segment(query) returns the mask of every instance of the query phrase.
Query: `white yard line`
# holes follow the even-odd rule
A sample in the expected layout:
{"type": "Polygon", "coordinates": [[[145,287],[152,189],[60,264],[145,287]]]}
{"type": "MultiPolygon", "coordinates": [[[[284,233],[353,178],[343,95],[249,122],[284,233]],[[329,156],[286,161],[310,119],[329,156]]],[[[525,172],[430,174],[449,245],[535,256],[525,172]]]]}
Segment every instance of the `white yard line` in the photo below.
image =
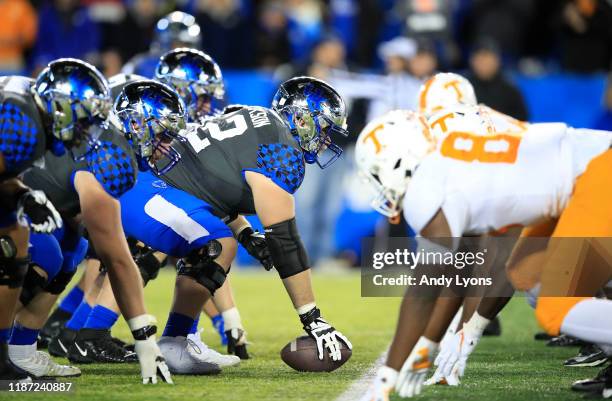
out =
{"type": "Polygon", "coordinates": [[[350,385],[341,395],[337,397],[335,401],[357,401],[364,395],[376,374],[379,367],[382,366],[387,356],[387,350],[380,355],[369,369],[359,378],[350,385]]]}

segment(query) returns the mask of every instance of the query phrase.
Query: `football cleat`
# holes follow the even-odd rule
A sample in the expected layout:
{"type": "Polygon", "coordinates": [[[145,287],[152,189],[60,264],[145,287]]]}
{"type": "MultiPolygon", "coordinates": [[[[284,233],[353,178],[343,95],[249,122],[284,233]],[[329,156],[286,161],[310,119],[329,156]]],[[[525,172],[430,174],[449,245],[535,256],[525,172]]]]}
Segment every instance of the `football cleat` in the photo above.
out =
{"type": "Polygon", "coordinates": [[[16,367],[10,362],[8,351],[8,344],[0,344],[0,390],[9,390],[11,384],[20,383],[32,383],[32,379],[27,373],[16,367]]]}
{"type": "Polygon", "coordinates": [[[574,337],[563,334],[554,337],[548,341],[546,345],[549,346],[567,347],[576,346],[583,346],[587,344],[585,342],[574,337]]]}
{"type": "Polygon", "coordinates": [[[589,393],[584,396],[585,399],[612,399],[612,369],[607,369],[602,372],[603,385],[601,390],[595,390],[589,393]]]}
{"type": "Polygon", "coordinates": [[[243,329],[234,328],[225,332],[228,340],[227,347],[228,345],[228,354],[232,354],[238,356],[240,359],[245,360],[250,358],[247,349],[247,344],[246,333],[243,329]]]}
{"type": "Polygon", "coordinates": [[[230,367],[239,365],[241,360],[238,356],[232,355],[224,355],[210,348],[201,340],[200,333],[189,334],[187,338],[188,350],[193,357],[201,361],[215,364],[222,368],[230,367]]]}
{"type": "Polygon", "coordinates": [[[58,357],[67,357],[70,346],[74,343],[77,333],[76,331],[65,327],[60,330],[58,335],[52,338],[48,345],[48,350],[51,355],[58,357]]]}
{"type": "Polygon", "coordinates": [[[39,348],[47,348],[49,343],[51,342],[54,337],[58,336],[65,324],[70,318],[72,316],[71,313],[65,311],[57,307],[54,312],[50,315],[45,324],[39,333],[37,343],[39,348]]]}
{"type": "Polygon", "coordinates": [[[127,343],[118,338],[114,337],[112,337],[112,340],[119,346],[125,349],[126,351],[135,352],[135,344],[131,343],[127,343]]]}
{"type": "Polygon", "coordinates": [[[599,392],[603,391],[606,385],[606,381],[612,374],[612,365],[610,365],[600,371],[594,378],[579,380],[573,383],[571,387],[573,391],[586,392],[599,392]]]}
{"type": "Polygon", "coordinates": [[[14,365],[28,374],[36,378],[71,377],[77,377],[81,375],[80,368],[66,365],[61,365],[52,360],[48,353],[36,350],[36,343],[29,345],[9,345],[9,356],[11,361],[14,365]]]}
{"type": "Polygon", "coordinates": [[[136,352],[128,351],[123,347],[117,344],[110,335],[110,330],[102,329],[81,329],[78,333],[75,340],[68,350],[68,358],[71,362],[87,364],[88,363],[129,363],[138,361],[136,352]]]}
{"type": "Polygon", "coordinates": [[[564,362],[564,366],[575,367],[594,367],[599,366],[607,362],[608,358],[606,354],[596,345],[589,344],[582,347],[581,348],[578,355],[572,358],[568,359],[564,362]]]}
{"type": "Polygon", "coordinates": [[[553,336],[552,336],[545,332],[539,332],[534,335],[534,340],[539,341],[546,341],[550,340],[555,337],[553,336]]]}
{"type": "Polygon", "coordinates": [[[162,336],[158,342],[159,347],[162,354],[171,373],[181,375],[215,375],[221,372],[219,365],[204,361],[195,356],[196,352],[193,348],[193,342],[188,342],[186,337],[179,336],[175,337],[166,336],[162,336]]]}

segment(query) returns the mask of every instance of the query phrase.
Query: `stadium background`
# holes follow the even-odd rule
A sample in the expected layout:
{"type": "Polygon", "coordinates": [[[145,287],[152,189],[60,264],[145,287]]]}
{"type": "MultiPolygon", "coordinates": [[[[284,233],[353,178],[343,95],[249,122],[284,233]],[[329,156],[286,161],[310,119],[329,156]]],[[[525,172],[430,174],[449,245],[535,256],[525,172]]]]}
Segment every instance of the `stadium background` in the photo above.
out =
{"type": "MultiPolygon", "coordinates": [[[[181,10],[192,13],[202,28],[202,49],[214,57],[223,70],[227,88],[227,102],[268,106],[279,81],[297,74],[308,74],[329,80],[346,98],[350,106],[349,128],[353,135],[343,146],[347,149],[344,159],[323,173],[311,167],[297,196],[298,220],[304,239],[314,264],[330,266],[329,260],[343,260],[355,265],[361,237],[388,230],[381,218],[369,209],[367,197],[353,171],[351,145],[367,119],[389,109],[415,106],[418,85],[435,70],[451,70],[463,73],[473,82],[479,100],[514,117],[531,121],[562,121],[574,126],[612,130],[612,87],[606,83],[612,60],[612,2],[604,0],[284,0],[0,0],[0,74],[33,75],[50,60],[61,57],[77,57],[95,63],[108,77],[118,73],[122,65],[137,53],[145,52],[151,47],[156,20],[170,11],[181,10]]],[[[242,253],[241,264],[250,264],[242,253]]]]}

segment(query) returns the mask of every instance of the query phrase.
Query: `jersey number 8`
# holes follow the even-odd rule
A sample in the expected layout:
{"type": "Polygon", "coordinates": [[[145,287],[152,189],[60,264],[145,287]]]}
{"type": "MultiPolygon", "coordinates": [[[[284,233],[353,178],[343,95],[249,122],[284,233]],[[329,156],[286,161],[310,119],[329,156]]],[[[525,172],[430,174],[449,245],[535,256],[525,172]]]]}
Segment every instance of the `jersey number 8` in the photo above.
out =
{"type": "Polygon", "coordinates": [[[484,163],[513,163],[516,161],[521,138],[519,135],[503,134],[479,135],[467,132],[452,131],[444,139],[440,151],[443,156],[468,162],[478,161],[484,163]]]}

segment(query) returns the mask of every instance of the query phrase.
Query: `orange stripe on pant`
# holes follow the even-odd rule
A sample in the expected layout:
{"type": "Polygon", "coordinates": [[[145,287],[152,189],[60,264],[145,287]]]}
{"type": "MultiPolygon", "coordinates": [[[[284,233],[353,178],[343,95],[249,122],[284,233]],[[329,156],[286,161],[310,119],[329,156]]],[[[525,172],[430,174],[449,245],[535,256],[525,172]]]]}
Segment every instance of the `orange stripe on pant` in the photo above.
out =
{"type": "Polygon", "coordinates": [[[608,150],[591,161],[585,171],[576,181],[573,194],[560,217],[546,251],[545,263],[542,271],[540,295],[536,309],[536,317],[541,326],[551,335],[558,335],[564,318],[571,308],[580,301],[592,296],[612,277],[612,240],[608,238],[591,239],[594,237],[612,237],[612,150],[608,150]]]}

